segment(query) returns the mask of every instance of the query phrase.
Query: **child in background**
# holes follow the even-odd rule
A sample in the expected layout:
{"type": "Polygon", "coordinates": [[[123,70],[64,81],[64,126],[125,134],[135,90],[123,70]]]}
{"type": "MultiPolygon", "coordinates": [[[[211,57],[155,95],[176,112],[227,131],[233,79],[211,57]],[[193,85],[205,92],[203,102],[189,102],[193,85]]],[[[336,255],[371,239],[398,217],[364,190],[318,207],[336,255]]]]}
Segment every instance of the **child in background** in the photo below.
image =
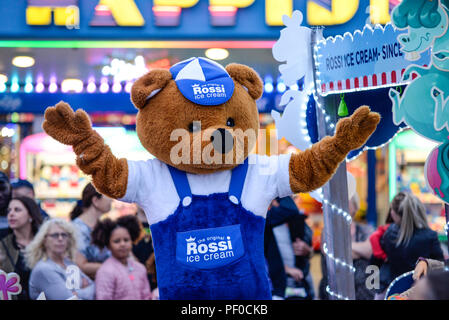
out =
{"type": "Polygon", "coordinates": [[[141,232],[140,226],[135,216],[125,216],[114,221],[107,219],[99,222],[93,231],[92,236],[93,243],[101,248],[107,247],[111,253],[111,257],[106,260],[97,272],[95,281],[96,287],[96,300],[151,300],[151,293],[146,270],[143,265],[131,256],[133,242],[138,239],[141,232]]]}

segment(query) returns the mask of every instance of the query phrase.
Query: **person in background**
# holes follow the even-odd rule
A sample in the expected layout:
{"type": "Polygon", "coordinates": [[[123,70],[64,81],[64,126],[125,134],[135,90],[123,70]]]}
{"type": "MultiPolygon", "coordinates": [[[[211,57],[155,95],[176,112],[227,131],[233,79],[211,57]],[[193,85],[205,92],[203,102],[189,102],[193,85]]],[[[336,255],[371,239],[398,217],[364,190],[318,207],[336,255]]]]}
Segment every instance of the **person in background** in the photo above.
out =
{"type": "Polygon", "coordinates": [[[28,287],[28,282],[30,274],[30,269],[26,266],[24,256],[25,249],[33,239],[37,232],[42,222],[42,217],[40,214],[39,207],[33,199],[26,197],[15,197],[9,202],[7,218],[9,226],[9,235],[0,240],[0,269],[7,273],[14,272],[20,276],[20,283],[22,287],[22,292],[16,297],[20,300],[29,300],[28,287]]]}
{"type": "Polygon", "coordinates": [[[141,208],[139,206],[137,211],[136,216],[138,220],[141,225],[141,234],[133,245],[132,252],[135,257],[147,268],[147,272],[148,278],[152,291],[155,291],[157,287],[157,282],[155,265],[154,252],[149,224],[148,224],[144,210],[141,208]]]}
{"type": "Polygon", "coordinates": [[[315,293],[313,280],[310,271],[310,259],[313,254],[312,242],[313,232],[306,222],[307,216],[303,214],[298,210],[299,215],[294,216],[288,223],[290,238],[295,258],[295,267],[303,271],[304,279],[300,283],[307,293],[306,299],[311,300],[315,299],[315,293]]]}
{"type": "Polygon", "coordinates": [[[381,246],[380,242],[387,229],[389,228],[390,224],[394,222],[391,215],[391,211],[392,209],[390,204],[390,206],[386,220],[384,225],[378,226],[376,230],[364,241],[360,242],[352,242],[352,253],[353,259],[357,259],[361,258],[366,259],[371,261],[371,264],[376,265],[380,267],[385,261],[387,257],[385,252],[381,246]]]}
{"type": "MultiPolygon", "coordinates": [[[[12,191],[12,195],[13,197],[18,196],[25,196],[36,200],[35,195],[34,188],[32,184],[27,180],[22,179],[18,179],[11,182],[12,191]]],[[[43,218],[44,219],[49,218],[49,216],[41,207],[39,203],[39,205],[40,211],[43,218]]]]}
{"type": "Polygon", "coordinates": [[[284,264],[276,239],[274,235],[273,228],[284,223],[291,216],[298,213],[295,211],[280,207],[279,199],[275,199],[271,203],[268,209],[265,226],[264,239],[264,252],[270,280],[273,300],[283,300],[285,297],[287,276],[285,270],[284,264]]]}
{"type": "Polygon", "coordinates": [[[385,232],[381,239],[380,243],[387,256],[387,261],[380,267],[380,287],[376,295],[376,299],[383,299],[388,286],[395,278],[404,273],[414,269],[416,261],[421,257],[442,261],[444,257],[438,238],[437,233],[429,228],[424,206],[418,198],[410,193],[401,192],[392,200],[391,207],[391,215],[393,222],[385,232]]]}
{"type": "Polygon", "coordinates": [[[0,171],[0,239],[8,234],[8,227],[7,216],[8,206],[11,199],[11,195],[12,195],[10,182],[9,178],[5,173],[0,171]]]}
{"type": "Polygon", "coordinates": [[[428,274],[417,281],[416,285],[401,295],[402,296],[409,300],[449,300],[449,271],[445,270],[432,270],[428,274]]]}
{"type": "Polygon", "coordinates": [[[148,280],[145,266],[140,263],[131,256],[132,248],[132,244],[139,236],[141,232],[140,226],[136,217],[129,215],[121,217],[115,221],[109,219],[105,219],[97,224],[92,234],[93,242],[101,248],[107,246],[111,253],[111,257],[104,262],[97,272],[96,279],[96,300],[151,300],[151,292],[148,280]]]}
{"type": "MultiPolygon", "coordinates": [[[[356,271],[354,275],[355,289],[355,296],[357,300],[372,300],[375,294],[374,289],[368,289],[366,285],[366,280],[368,275],[367,268],[370,264],[370,259],[368,258],[353,256],[353,265],[356,271]]],[[[350,228],[351,232],[351,240],[353,245],[366,241],[374,231],[373,228],[366,224],[359,223],[354,221],[351,224],[350,228]]],[[[349,213],[353,219],[360,208],[360,201],[359,197],[356,192],[349,202],[349,213]]]]}
{"type": "Polygon", "coordinates": [[[78,245],[79,251],[75,259],[76,264],[80,267],[83,272],[93,279],[95,279],[95,274],[100,267],[102,262],[109,258],[110,254],[109,250],[105,249],[102,250],[92,243],[92,232],[99,220],[101,216],[111,210],[112,199],[109,198],[97,192],[94,186],[89,182],[82,191],[82,199],[77,204],[70,214],[72,222],[78,233],[79,244],[78,245]]]}
{"type": "MultiPolygon", "coordinates": [[[[350,226],[350,230],[353,252],[353,265],[356,270],[354,275],[355,293],[355,300],[372,300],[375,294],[374,290],[366,288],[366,280],[367,276],[366,269],[370,264],[371,251],[365,256],[359,255],[354,253],[357,248],[362,247],[361,251],[366,249],[364,248],[370,246],[369,239],[370,234],[372,234],[373,230],[369,225],[358,223],[353,220],[350,226]]],[[[325,300],[329,299],[326,289],[328,284],[326,259],[324,255],[321,256],[321,264],[323,276],[320,282],[320,299],[325,300]]],[[[353,219],[360,208],[360,198],[356,192],[349,201],[348,206],[348,211],[353,219]]]]}
{"type": "Polygon", "coordinates": [[[266,251],[266,255],[273,288],[273,295],[277,297],[291,299],[295,298],[308,299],[313,299],[314,294],[312,281],[306,281],[309,274],[309,258],[312,251],[311,244],[312,232],[305,222],[305,216],[299,211],[291,196],[273,200],[267,215],[266,228],[266,244],[270,250],[266,251]],[[300,243],[301,249],[295,253],[293,247],[293,243],[300,243]],[[268,243],[269,238],[274,239],[268,243]]]}
{"type": "Polygon", "coordinates": [[[73,260],[77,252],[77,242],[76,231],[70,222],[60,219],[49,219],[43,224],[33,240],[27,247],[25,253],[25,257],[28,267],[32,270],[29,282],[29,291],[31,300],[37,299],[42,292],[47,300],[64,300],[74,297],[84,300],[93,300],[95,293],[95,286],[93,281],[86,275],[74,264],[73,260]]]}

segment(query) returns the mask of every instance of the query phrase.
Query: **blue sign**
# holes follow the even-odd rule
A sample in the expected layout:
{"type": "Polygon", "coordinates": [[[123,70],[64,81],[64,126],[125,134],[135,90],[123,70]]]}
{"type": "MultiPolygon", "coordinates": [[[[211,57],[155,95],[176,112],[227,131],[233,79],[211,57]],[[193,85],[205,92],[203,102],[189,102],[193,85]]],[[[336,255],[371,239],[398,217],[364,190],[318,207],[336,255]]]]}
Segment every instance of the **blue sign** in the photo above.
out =
{"type": "MultiPolygon", "coordinates": [[[[283,26],[269,26],[266,22],[266,1],[258,0],[246,8],[239,8],[235,14],[235,21],[231,24],[226,25],[220,24],[220,14],[214,15],[209,9],[209,0],[199,0],[197,4],[192,7],[182,9],[177,17],[173,16],[171,21],[167,14],[158,14],[153,9],[153,1],[145,0],[134,0],[141,21],[136,21],[136,26],[125,26],[115,25],[110,12],[101,12],[102,7],[99,0],[78,0],[75,10],[52,12],[47,16],[50,21],[49,25],[27,25],[27,7],[40,4],[50,4],[58,1],[63,4],[76,3],[76,1],[46,0],[20,1],[0,0],[0,15],[2,23],[0,25],[0,38],[4,40],[9,39],[81,40],[208,40],[274,40],[279,38],[279,33],[283,26]],[[178,19],[178,25],[170,26],[173,19],[178,19]],[[65,13],[68,24],[63,25],[65,13]],[[74,14],[79,15],[79,19],[72,19],[74,14]],[[56,16],[61,13],[62,17],[57,20],[56,16]]],[[[348,31],[352,32],[363,27],[369,18],[370,0],[359,0],[358,9],[352,18],[344,24],[332,26],[327,26],[324,32],[325,36],[342,34],[348,31]]],[[[330,0],[325,0],[292,0],[293,10],[300,10],[307,19],[307,1],[312,1],[319,4],[325,8],[329,8],[330,0]]],[[[39,21],[43,15],[36,11],[35,15],[39,21]]]]}
{"type": "Polygon", "coordinates": [[[388,23],[385,28],[377,26],[373,29],[367,25],[362,32],[357,30],[354,34],[346,33],[342,36],[331,37],[317,44],[317,56],[319,65],[319,88],[323,95],[331,93],[355,90],[362,88],[370,88],[405,83],[402,79],[403,70],[412,63],[422,65],[429,64],[430,58],[429,51],[424,52],[418,60],[414,61],[407,60],[401,49],[401,45],[398,41],[398,36],[404,32],[395,28],[388,23]]]}
{"type": "Polygon", "coordinates": [[[232,225],[230,226],[195,230],[177,233],[176,258],[178,262],[191,267],[202,269],[209,269],[224,266],[242,257],[245,252],[241,233],[240,229],[240,225],[232,225]]]}
{"type": "Polygon", "coordinates": [[[129,93],[111,93],[107,94],[99,93],[27,93],[19,92],[17,93],[4,93],[0,94],[0,114],[4,114],[16,112],[23,113],[43,114],[46,108],[55,105],[60,101],[64,101],[70,104],[75,110],[80,108],[89,113],[100,112],[112,112],[134,114],[138,112],[131,102],[129,93]]]}

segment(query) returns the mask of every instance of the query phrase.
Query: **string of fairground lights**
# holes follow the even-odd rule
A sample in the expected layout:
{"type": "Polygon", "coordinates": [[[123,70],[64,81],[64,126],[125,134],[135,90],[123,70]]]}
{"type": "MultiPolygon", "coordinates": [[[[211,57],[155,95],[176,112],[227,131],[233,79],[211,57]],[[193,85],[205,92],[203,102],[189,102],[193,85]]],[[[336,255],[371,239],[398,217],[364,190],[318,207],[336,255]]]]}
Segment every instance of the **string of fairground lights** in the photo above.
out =
{"type": "MultiPolygon", "coordinates": [[[[312,94],[315,101],[316,105],[323,114],[325,122],[329,127],[330,131],[333,133],[335,129],[335,124],[331,121],[331,117],[327,113],[324,107],[319,103],[319,99],[317,97],[317,93],[314,88],[313,84],[308,84],[307,89],[306,96],[310,96],[312,94]]],[[[336,213],[342,216],[347,224],[350,225],[352,221],[352,218],[349,213],[331,202],[326,198],[320,189],[319,196],[324,204],[329,206],[332,212],[336,213]]],[[[334,256],[334,253],[329,252],[326,241],[323,245],[323,251],[326,256],[330,259],[335,262],[336,265],[340,265],[345,268],[348,268],[350,272],[354,273],[355,269],[352,264],[344,260],[334,256]]],[[[302,131],[305,135],[305,140],[309,142],[310,138],[309,133],[307,128],[306,115],[307,103],[303,103],[301,107],[301,116],[300,123],[302,127],[302,131]]],[[[349,298],[343,295],[333,292],[328,285],[326,288],[328,294],[335,297],[339,299],[349,300],[349,298]]],[[[317,61],[315,54],[314,56],[315,61],[317,61]]]]}
{"type": "MultiPolygon", "coordinates": [[[[348,212],[334,204],[324,197],[324,195],[321,191],[319,195],[321,197],[322,203],[328,205],[332,212],[342,215],[348,226],[352,223],[352,218],[348,212]]],[[[329,252],[326,241],[323,245],[323,251],[325,255],[337,265],[341,265],[343,267],[348,268],[350,272],[355,273],[355,269],[352,264],[342,259],[335,257],[333,253],[329,252]]],[[[325,110],[325,108],[320,104],[318,99],[316,90],[313,90],[312,93],[317,106],[321,111],[327,124],[333,133],[335,129],[335,125],[330,119],[330,117],[325,110]]],[[[326,292],[331,296],[335,297],[340,300],[350,300],[349,297],[343,295],[338,293],[331,290],[329,284],[326,287],[326,292]]]]}
{"type": "MultiPolygon", "coordinates": [[[[352,219],[349,213],[327,200],[321,192],[320,197],[323,203],[329,205],[332,211],[343,216],[347,224],[351,224],[352,219]]],[[[354,273],[355,269],[352,264],[345,261],[341,259],[335,257],[333,253],[329,252],[327,247],[327,243],[323,243],[323,250],[326,256],[328,257],[338,265],[348,268],[350,272],[354,273]]],[[[317,106],[323,114],[326,124],[328,125],[332,132],[335,130],[335,124],[331,120],[325,109],[319,102],[317,95],[318,94],[316,89],[313,89],[311,93],[312,93],[317,106]]],[[[391,142],[395,138],[397,134],[408,128],[409,127],[403,127],[398,130],[393,137],[386,142],[378,146],[373,147],[369,147],[365,146],[358,154],[351,158],[348,158],[347,161],[351,161],[358,157],[363,151],[368,150],[375,150],[383,147],[391,142]]],[[[339,299],[349,300],[349,298],[345,296],[338,293],[332,291],[328,285],[325,290],[329,295],[333,296],[339,299]]],[[[314,47],[314,59],[317,67],[320,63],[318,61],[318,43],[314,47]]],[[[445,226],[446,234],[449,230],[449,222],[447,222],[445,226]]],[[[320,72],[316,70],[315,74],[319,76],[320,72]]],[[[356,89],[347,91],[348,92],[358,91],[356,89]]],[[[320,84],[320,80],[318,80],[318,85],[320,84]]]]}
{"type": "MultiPolygon", "coordinates": [[[[352,221],[352,218],[349,213],[331,202],[325,198],[321,190],[319,192],[319,196],[322,202],[326,205],[328,205],[332,212],[336,213],[342,216],[347,224],[350,225],[352,221]]],[[[335,124],[332,122],[330,117],[322,106],[319,102],[316,95],[316,91],[313,89],[313,85],[308,84],[310,85],[306,88],[312,88],[309,90],[307,90],[306,95],[308,97],[312,94],[316,103],[316,104],[323,114],[326,124],[328,125],[332,132],[335,130],[335,124]]],[[[355,269],[352,264],[344,260],[334,256],[334,253],[329,252],[326,241],[323,245],[323,250],[324,254],[334,261],[336,265],[340,265],[345,268],[348,268],[350,272],[354,273],[355,269]]],[[[306,136],[305,140],[309,142],[310,138],[307,127],[306,116],[307,103],[303,103],[301,107],[301,118],[300,123],[302,127],[302,131],[306,136]]],[[[349,300],[349,298],[343,295],[333,292],[328,285],[326,289],[328,294],[335,297],[339,299],[349,300]]]]}

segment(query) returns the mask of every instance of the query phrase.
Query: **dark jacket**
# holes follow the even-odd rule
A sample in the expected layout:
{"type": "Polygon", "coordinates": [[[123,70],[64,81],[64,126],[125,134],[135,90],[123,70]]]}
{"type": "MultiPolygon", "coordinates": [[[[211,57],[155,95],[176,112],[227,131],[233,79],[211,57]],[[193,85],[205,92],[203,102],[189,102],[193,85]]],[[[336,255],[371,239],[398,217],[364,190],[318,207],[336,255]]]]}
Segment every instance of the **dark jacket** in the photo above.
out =
{"type": "Polygon", "coordinates": [[[416,262],[419,257],[429,258],[442,261],[444,258],[440,243],[439,242],[437,233],[428,228],[416,229],[408,244],[405,247],[402,243],[399,247],[395,245],[399,235],[399,226],[396,224],[391,224],[381,239],[380,243],[387,256],[387,261],[380,267],[380,286],[379,293],[384,291],[395,278],[402,274],[414,270],[416,262]]]}
{"type": "Polygon", "coordinates": [[[20,276],[20,283],[22,288],[22,292],[18,295],[13,297],[13,299],[25,300],[29,300],[28,291],[28,283],[31,271],[25,264],[25,261],[15,240],[15,237],[13,233],[9,233],[7,236],[0,240],[0,269],[7,273],[14,272],[20,276]]]}
{"type": "MultiPolygon", "coordinates": [[[[285,272],[283,261],[272,229],[275,227],[285,223],[289,223],[290,235],[293,241],[297,237],[311,245],[311,229],[309,233],[304,229],[308,227],[304,221],[304,215],[299,211],[291,197],[276,198],[279,203],[278,207],[272,206],[267,215],[266,220],[264,241],[265,243],[265,255],[267,262],[270,279],[273,287],[272,294],[279,296],[284,297],[287,284],[286,282],[287,276],[285,272]]],[[[309,269],[309,259],[302,257],[296,257],[295,265],[302,269],[305,277],[309,269]]]]}

